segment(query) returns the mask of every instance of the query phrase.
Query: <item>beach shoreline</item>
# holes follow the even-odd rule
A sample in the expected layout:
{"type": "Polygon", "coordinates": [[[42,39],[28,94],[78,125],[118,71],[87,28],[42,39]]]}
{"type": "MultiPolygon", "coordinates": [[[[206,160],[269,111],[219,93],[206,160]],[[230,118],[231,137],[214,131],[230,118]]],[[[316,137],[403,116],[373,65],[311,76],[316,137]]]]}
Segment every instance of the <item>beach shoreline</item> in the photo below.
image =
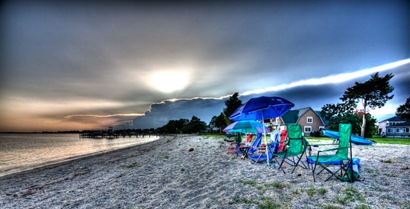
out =
{"type": "Polygon", "coordinates": [[[150,137],[149,136],[148,141],[142,141],[136,144],[131,145],[119,148],[115,148],[104,150],[99,151],[91,153],[74,156],[66,158],[65,159],[46,162],[40,164],[32,165],[34,166],[20,167],[14,168],[0,172],[0,179],[12,175],[17,175],[21,173],[30,172],[34,171],[38,169],[44,169],[51,168],[68,163],[74,162],[77,160],[85,159],[95,157],[99,157],[97,156],[102,155],[113,152],[125,150],[147,143],[160,139],[160,138],[156,136],[154,137],[150,137]]]}
{"type": "Polygon", "coordinates": [[[122,152],[120,153],[126,152],[131,149],[135,149],[138,147],[145,145],[151,147],[151,143],[153,143],[157,141],[164,140],[164,138],[158,137],[157,136],[158,139],[142,143],[120,148],[116,148],[108,150],[99,151],[97,152],[70,157],[63,160],[56,161],[46,162],[45,163],[33,166],[18,172],[15,172],[7,174],[0,174],[0,181],[4,179],[10,178],[14,178],[15,176],[24,175],[30,175],[31,173],[40,172],[44,170],[47,170],[52,169],[56,167],[63,166],[67,164],[74,164],[80,161],[86,161],[89,159],[97,158],[102,157],[106,155],[111,155],[111,154],[115,155],[118,152],[122,152]]]}
{"type": "Polygon", "coordinates": [[[310,171],[298,167],[294,174],[290,174],[290,168],[285,168],[287,173],[262,164],[252,164],[247,160],[242,160],[226,152],[226,145],[223,139],[193,135],[180,135],[176,136],[162,136],[158,140],[144,144],[113,151],[16,174],[0,177],[0,208],[7,208],[205,208],[258,208],[268,205],[283,208],[321,208],[325,207],[340,208],[406,208],[410,202],[410,159],[409,155],[410,145],[389,145],[353,146],[353,156],[361,159],[360,173],[362,181],[348,183],[333,179],[327,182],[320,181],[314,182],[310,171]]]}

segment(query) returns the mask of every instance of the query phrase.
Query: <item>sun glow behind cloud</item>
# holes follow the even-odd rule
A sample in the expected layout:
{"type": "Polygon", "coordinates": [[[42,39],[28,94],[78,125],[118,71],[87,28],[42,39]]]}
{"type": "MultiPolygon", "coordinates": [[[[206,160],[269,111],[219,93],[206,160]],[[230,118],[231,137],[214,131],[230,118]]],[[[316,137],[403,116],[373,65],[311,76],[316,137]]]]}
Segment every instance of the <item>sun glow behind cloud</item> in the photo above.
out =
{"type": "Polygon", "coordinates": [[[149,85],[161,92],[164,93],[171,93],[176,91],[180,91],[184,89],[188,86],[190,82],[190,78],[189,71],[181,70],[179,71],[156,71],[150,74],[147,81],[149,85]]]}
{"type": "Polygon", "coordinates": [[[406,59],[398,61],[379,66],[354,72],[328,76],[320,78],[315,78],[293,82],[288,84],[282,84],[275,86],[265,88],[261,89],[247,91],[239,94],[243,96],[254,94],[258,94],[266,92],[279,91],[285,90],[291,88],[300,86],[315,85],[319,85],[335,83],[339,83],[365,76],[378,72],[387,71],[406,64],[410,63],[410,59],[406,59]]]}

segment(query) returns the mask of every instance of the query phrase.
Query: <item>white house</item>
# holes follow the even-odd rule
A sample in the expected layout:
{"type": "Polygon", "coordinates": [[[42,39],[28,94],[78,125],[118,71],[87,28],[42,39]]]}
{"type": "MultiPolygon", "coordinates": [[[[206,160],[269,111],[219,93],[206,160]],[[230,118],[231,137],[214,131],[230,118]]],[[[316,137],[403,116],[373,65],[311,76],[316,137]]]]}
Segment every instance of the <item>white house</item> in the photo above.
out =
{"type": "Polygon", "coordinates": [[[405,138],[410,137],[410,122],[406,122],[405,120],[398,118],[400,117],[395,116],[395,117],[390,118],[380,121],[378,125],[378,132],[381,136],[390,137],[401,137],[405,138]]]}

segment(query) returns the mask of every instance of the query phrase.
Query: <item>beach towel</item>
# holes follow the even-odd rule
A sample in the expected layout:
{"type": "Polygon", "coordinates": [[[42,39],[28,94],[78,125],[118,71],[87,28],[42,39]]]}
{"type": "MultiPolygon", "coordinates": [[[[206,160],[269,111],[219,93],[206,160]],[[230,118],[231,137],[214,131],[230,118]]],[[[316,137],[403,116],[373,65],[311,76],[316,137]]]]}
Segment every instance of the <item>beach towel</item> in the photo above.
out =
{"type": "Polygon", "coordinates": [[[284,147],[285,147],[285,143],[287,136],[287,130],[282,130],[281,133],[280,145],[278,151],[279,152],[283,151],[284,147]]]}
{"type": "Polygon", "coordinates": [[[251,142],[253,137],[253,134],[248,134],[247,138],[245,142],[246,143],[251,142]]]}
{"type": "Polygon", "coordinates": [[[271,133],[271,151],[274,152],[278,152],[280,149],[280,138],[279,134],[280,135],[278,131],[275,131],[271,133]]]}

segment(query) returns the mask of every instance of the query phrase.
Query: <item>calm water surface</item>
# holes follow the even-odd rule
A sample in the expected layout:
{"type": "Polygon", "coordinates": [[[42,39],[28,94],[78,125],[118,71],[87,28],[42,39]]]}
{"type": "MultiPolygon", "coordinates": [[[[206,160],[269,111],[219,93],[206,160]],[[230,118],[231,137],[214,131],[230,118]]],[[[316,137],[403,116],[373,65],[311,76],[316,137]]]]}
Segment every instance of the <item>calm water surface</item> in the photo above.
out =
{"type": "Polygon", "coordinates": [[[86,155],[110,151],[139,144],[141,144],[158,139],[159,138],[153,136],[142,138],[129,137],[110,139],[97,139],[79,138],[79,134],[0,134],[0,176],[32,169],[38,167],[79,157],[86,155]]]}

